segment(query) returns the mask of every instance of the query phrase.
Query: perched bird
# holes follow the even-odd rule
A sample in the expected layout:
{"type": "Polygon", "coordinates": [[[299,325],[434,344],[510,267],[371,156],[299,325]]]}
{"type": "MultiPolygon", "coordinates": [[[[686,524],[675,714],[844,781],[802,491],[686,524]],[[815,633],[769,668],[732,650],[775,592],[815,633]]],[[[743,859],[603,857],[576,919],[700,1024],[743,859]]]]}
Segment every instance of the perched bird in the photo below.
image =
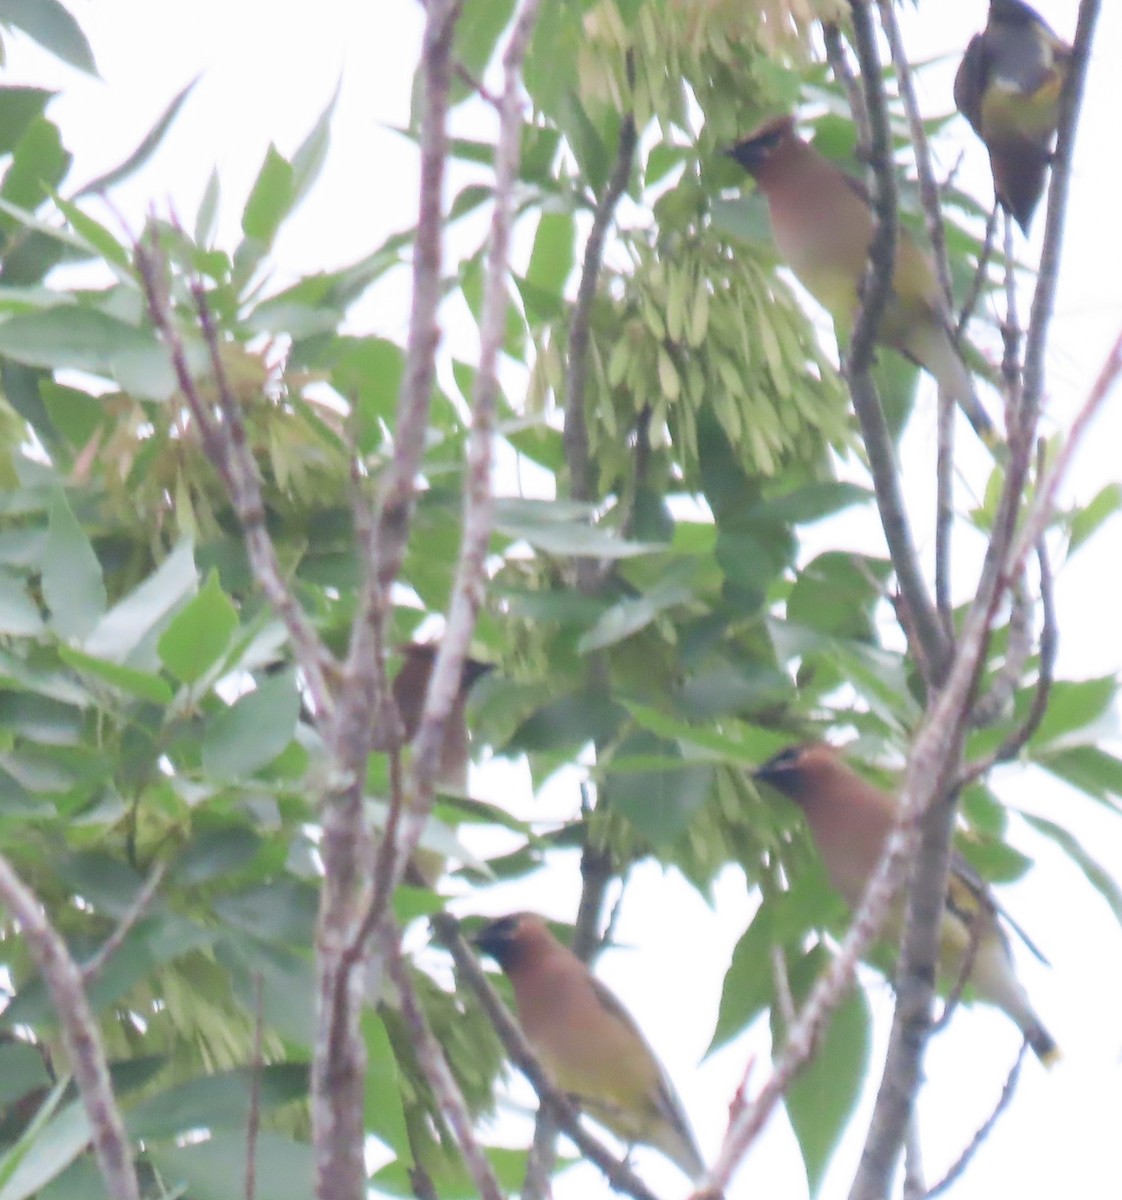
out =
{"type": "MultiPolygon", "coordinates": [[[[895,821],[896,799],[865,780],[846,764],[835,748],[819,742],[785,748],[762,765],[753,775],[794,800],[803,811],[830,880],[851,908],[857,907],[895,821]]],[[[1015,973],[1009,943],[999,923],[997,902],[983,881],[958,854],[953,855],[940,937],[940,973],[952,985],[960,979],[973,945],[968,981],[980,997],[1001,1009],[1018,1025],[1033,1051],[1048,1066],[1060,1057],[1058,1047],[1033,1009],[1015,973]]],[[[898,940],[903,928],[904,906],[902,897],[890,913],[885,935],[898,940]]]]}
{"type": "Polygon", "coordinates": [[[971,39],[954,80],[955,104],[988,149],[997,199],[1027,234],[1032,216],[1042,194],[1059,117],[1059,100],[1070,63],[1071,47],[1056,35],[1034,9],[1019,0],[990,0],[986,29],[971,39]]]}
{"type": "Polygon", "coordinates": [[[477,947],[497,960],[513,986],[519,1020],[529,1043],[555,1082],[592,1116],[628,1144],[642,1143],[654,1146],[694,1181],[704,1173],[704,1164],[674,1088],[628,1012],[573,952],[556,939],[539,915],[524,912],[490,921],[473,939],[477,947]]]}
{"type": "MultiPolygon", "coordinates": [[[[801,282],[832,315],[840,344],[849,342],[874,229],[872,209],[866,189],[798,136],[792,115],[771,118],[726,152],[754,178],[767,200],[776,247],[801,282]]],[[[891,294],[880,321],[877,340],[906,356],[933,376],[942,390],[957,402],[982,440],[992,447],[997,443],[995,428],[974,394],[971,377],[953,341],[950,321],[933,264],[908,231],[901,226],[897,236],[891,294]]]]}
{"type": "MultiPolygon", "coordinates": [[[[460,687],[444,728],[437,785],[450,790],[462,792],[466,790],[469,758],[469,738],[465,717],[465,710],[472,687],[484,675],[492,669],[492,665],[472,658],[465,658],[462,665],[460,687]]],[[[439,644],[413,642],[402,647],[403,662],[392,682],[391,689],[401,719],[405,744],[412,742],[419,729],[426,695],[439,644]]],[[[375,738],[375,750],[389,749],[389,739],[378,732],[375,738]]]]}
{"type": "MultiPolygon", "coordinates": [[[[437,788],[456,793],[466,793],[470,753],[465,711],[472,687],[478,679],[492,669],[492,665],[472,658],[464,658],[458,693],[444,727],[436,783],[437,788]]],[[[405,745],[413,741],[419,729],[426,695],[439,644],[413,642],[402,647],[403,662],[392,682],[391,689],[400,716],[405,745]]],[[[415,885],[433,887],[444,871],[445,859],[433,850],[419,849],[414,852],[407,870],[407,880],[415,885]]],[[[381,728],[375,731],[374,750],[389,750],[390,739],[381,728]]]]}

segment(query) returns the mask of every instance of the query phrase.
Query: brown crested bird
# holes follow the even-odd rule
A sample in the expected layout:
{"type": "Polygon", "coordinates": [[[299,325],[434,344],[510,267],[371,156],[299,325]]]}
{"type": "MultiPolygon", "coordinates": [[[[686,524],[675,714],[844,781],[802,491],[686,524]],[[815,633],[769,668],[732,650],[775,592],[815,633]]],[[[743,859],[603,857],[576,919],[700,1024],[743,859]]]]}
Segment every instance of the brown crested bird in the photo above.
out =
{"type": "Polygon", "coordinates": [[[1057,35],[1033,8],[1019,0],[990,0],[986,28],[970,40],[954,82],[955,104],[988,149],[997,201],[1011,213],[1026,234],[1043,191],[1059,116],[1059,101],[1071,60],[1072,48],[1057,35]]]}
{"type": "MultiPolygon", "coordinates": [[[[852,909],[859,905],[869,878],[881,858],[886,841],[896,822],[896,799],[864,779],[845,762],[837,749],[824,743],[811,743],[785,748],[762,765],[753,775],[791,798],[802,810],[831,882],[852,909]]],[[[1060,1058],[1059,1048],[1035,1012],[1015,972],[1009,943],[999,922],[999,908],[989,888],[960,855],[953,854],[940,936],[940,976],[953,987],[969,963],[968,981],[979,997],[1002,1010],[1018,1025],[1032,1050],[1048,1066],[1060,1058]]],[[[884,935],[897,943],[903,931],[904,900],[901,895],[890,911],[884,935]]]]}
{"type": "MultiPolygon", "coordinates": [[[[454,793],[466,793],[470,757],[469,738],[465,714],[467,704],[473,685],[492,669],[492,664],[465,657],[462,668],[460,686],[443,730],[436,787],[454,793]]],[[[411,744],[419,729],[426,695],[439,644],[413,642],[401,647],[403,662],[392,682],[391,690],[400,715],[404,744],[411,744]]],[[[418,849],[411,859],[407,877],[411,883],[433,887],[443,872],[445,863],[442,855],[430,850],[418,849]]],[[[390,749],[390,738],[380,727],[375,733],[374,750],[383,751],[390,749]]]]}
{"type": "MultiPolygon", "coordinates": [[[[726,152],[753,177],[767,200],[776,249],[808,291],[830,312],[840,344],[847,344],[856,315],[874,229],[873,213],[866,188],[798,136],[792,115],[769,119],[726,152]]],[[[949,317],[932,261],[903,226],[898,231],[890,296],[878,327],[877,340],[903,354],[934,377],[940,388],[957,402],[981,439],[992,448],[999,444],[995,428],[976,397],[970,375],[956,347],[949,317]]]]}
{"type": "Polygon", "coordinates": [[[642,1143],[658,1149],[694,1181],[704,1173],[704,1165],[676,1091],[629,1013],[576,955],[553,936],[542,917],[526,912],[492,920],[472,939],[480,949],[494,958],[512,983],[520,1023],[530,1045],[558,1087],[571,1094],[578,1105],[627,1144],[642,1143]]]}

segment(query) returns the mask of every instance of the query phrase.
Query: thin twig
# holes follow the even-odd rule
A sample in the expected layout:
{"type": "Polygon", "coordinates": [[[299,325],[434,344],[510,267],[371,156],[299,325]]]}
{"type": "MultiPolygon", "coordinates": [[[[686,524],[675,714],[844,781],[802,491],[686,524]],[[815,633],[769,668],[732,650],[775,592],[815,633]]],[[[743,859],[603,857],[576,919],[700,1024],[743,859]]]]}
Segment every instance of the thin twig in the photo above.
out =
{"type": "Polygon", "coordinates": [[[257,1155],[261,1118],[261,1090],[263,1066],[263,1038],[264,1028],[263,977],[260,972],[256,972],[253,979],[254,991],[254,1031],[252,1051],[249,1103],[246,1134],[246,1157],[244,1195],[245,1200],[255,1200],[257,1183],[257,1155]]]}
{"type": "Polygon", "coordinates": [[[860,82],[856,77],[849,62],[846,44],[839,25],[834,21],[825,21],[822,25],[827,60],[835,79],[842,87],[846,95],[856,132],[858,146],[868,146],[870,139],[870,130],[864,95],[860,82]]]}
{"type": "Polygon", "coordinates": [[[978,1150],[992,1131],[998,1119],[1009,1105],[1015,1092],[1021,1067],[1028,1047],[1027,1040],[1022,1043],[1017,1059],[1010,1071],[998,1101],[993,1111],[976,1133],[962,1153],[943,1178],[926,1192],[926,1196],[929,1200],[947,1190],[963,1173],[978,1150]]]}
{"type": "Polygon", "coordinates": [[[905,1174],[903,1188],[903,1200],[923,1200],[927,1193],[924,1177],[921,1140],[918,1123],[913,1113],[913,1118],[909,1125],[906,1139],[905,1156],[905,1174]]]}
{"type": "Polygon", "coordinates": [[[558,1126],[574,1143],[582,1154],[601,1170],[612,1187],[639,1200],[657,1200],[655,1195],[623,1160],[614,1155],[581,1125],[579,1110],[570,1098],[554,1084],[534,1054],[518,1024],[492,986],[470,947],[460,932],[455,918],[445,913],[432,917],[432,926],[440,941],[449,950],[458,972],[475,994],[481,1006],[491,1022],[511,1061],[528,1079],[543,1105],[549,1108],[558,1126]]]}
{"type": "Polygon", "coordinates": [[[1006,635],[1006,646],[1002,663],[987,691],[976,702],[971,720],[975,728],[983,728],[1005,717],[1012,704],[1033,647],[1033,633],[1032,626],[1033,604],[1023,572],[1011,589],[1010,611],[1006,635]]]}
{"type": "Polygon", "coordinates": [[[938,396],[937,419],[935,561],[935,595],[937,611],[948,640],[953,643],[952,543],[954,523],[954,460],[955,400],[946,391],[940,390],[938,396]]]}
{"type": "Polygon", "coordinates": [[[382,947],[388,973],[397,991],[419,1064],[435,1096],[441,1113],[453,1132],[463,1160],[481,1200],[503,1200],[503,1194],[489,1162],[474,1133],[473,1123],[464,1097],[450,1069],[442,1049],[425,1015],[401,950],[400,931],[394,922],[387,921],[382,924],[382,947]]]}
{"type": "Polygon", "coordinates": [[[594,498],[596,485],[589,447],[585,408],[592,308],[596,295],[606,239],[618,204],[625,191],[631,175],[637,141],[637,133],[633,113],[627,112],[622,119],[612,172],[604,191],[597,203],[583,258],[581,276],[569,326],[569,350],[565,394],[564,449],[570,480],[570,498],[587,503],[594,498]]]}
{"type": "Polygon", "coordinates": [[[933,170],[930,150],[913,80],[912,73],[892,0],[878,0],[881,23],[888,41],[901,97],[906,115],[916,164],[919,193],[936,268],[948,312],[953,309],[953,292],[942,212],[940,189],[933,170]]]}
{"type": "Polygon", "coordinates": [[[989,264],[993,251],[999,215],[1003,210],[997,201],[988,217],[981,251],[970,287],[960,311],[955,330],[955,342],[961,341],[967,327],[974,314],[986,283],[989,264]]]}
{"type": "Polygon", "coordinates": [[[110,1200],[139,1200],[140,1191],[129,1140],[114,1093],[100,1031],[84,989],[82,973],[33,892],[25,886],[7,859],[0,855],[0,901],[17,923],[28,950],[48,990],[62,1034],[74,1079],[89,1121],[96,1159],[110,1200]]]}
{"type": "Polygon", "coordinates": [[[87,988],[96,979],[140,919],[153,899],[167,872],[167,864],[161,860],[153,869],[114,930],[96,952],[82,967],[82,982],[87,988]]]}
{"type": "Polygon", "coordinates": [[[870,125],[868,158],[873,178],[873,206],[874,228],[860,302],[846,356],[846,373],[872,475],[879,513],[889,551],[909,613],[910,623],[920,644],[917,660],[928,664],[936,683],[945,671],[948,654],[947,639],[923,577],[908,518],[891,438],[870,372],[877,330],[890,296],[897,229],[896,185],[893,171],[887,112],[876,42],[876,34],[868,0],[851,0],[856,51],[861,70],[870,125]]]}

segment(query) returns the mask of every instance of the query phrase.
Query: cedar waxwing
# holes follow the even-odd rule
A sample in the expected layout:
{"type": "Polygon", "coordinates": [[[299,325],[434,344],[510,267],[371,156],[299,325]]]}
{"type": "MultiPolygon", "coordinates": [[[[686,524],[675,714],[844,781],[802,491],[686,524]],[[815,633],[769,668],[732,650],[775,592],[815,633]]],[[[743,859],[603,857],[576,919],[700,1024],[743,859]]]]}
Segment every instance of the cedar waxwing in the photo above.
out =
{"type": "Polygon", "coordinates": [[[625,1142],[653,1145],[694,1181],[704,1173],[704,1164],[674,1088],[628,1012],[573,952],[554,937],[541,916],[522,912],[491,921],[473,939],[478,947],[497,961],[513,985],[519,1021],[532,1048],[559,1087],[572,1094],[576,1103],[625,1142]]]}
{"type": "Polygon", "coordinates": [[[997,199],[1027,234],[1030,220],[1042,194],[1059,115],[1059,99],[1070,63],[1071,47],[1059,38],[1032,7],[1018,0],[990,0],[986,30],[972,37],[955,78],[954,95],[956,105],[988,149],[997,199]]]}
{"type": "MultiPolygon", "coordinates": [[[[857,311],[874,225],[868,195],[863,185],[830,162],[796,133],[794,117],[788,115],[767,120],[727,152],[753,177],[767,200],[776,248],[808,291],[831,313],[839,342],[847,343],[857,311]]],[[[890,296],[879,325],[877,340],[904,355],[935,377],[939,387],[959,404],[980,438],[992,447],[998,443],[995,428],[974,394],[971,377],[955,345],[950,322],[932,262],[905,228],[899,227],[890,296]]]]}
{"type": "MultiPolygon", "coordinates": [[[[866,781],[845,763],[836,749],[821,742],[785,748],[753,773],[796,802],[803,812],[832,884],[852,909],[858,907],[868,880],[883,853],[885,842],[895,823],[896,803],[893,797],[866,781]]],[[[997,1006],[1014,1020],[1037,1056],[1048,1066],[1060,1058],[1059,1048],[1034,1011],[1016,975],[1008,941],[998,921],[998,904],[986,884],[958,854],[953,855],[940,937],[940,973],[952,986],[960,977],[972,942],[976,942],[968,978],[979,997],[997,1006]]],[[[898,941],[903,929],[904,903],[902,897],[889,913],[885,935],[898,941]]]]}
{"type": "MultiPolygon", "coordinates": [[[[469,757],[469,739],[465,716],[466,705],[472,688],[476,681],[493,668],[490,664],[468,657],[463,660],[460,687],[444,728],[437,785],[452,791],[465,792],[469,757]]],[[[401,647],[404,660],[390,687],[401,718],[405,744],[411,743],[419,729],[426,694],[439,643],[413,643],[401,647]]],[[[375,734],[375,749],[386,750],[389,742],[383,735],[375,734]]]]}
{"type": "MultiPolygon", "coordinates": [[[[464,715],[471,688],[478,679],[492,669],[492,665],[472,658],[464,658],[459,689],[444,727],[436,786],[454,793],[466,793],[469,758],[469,737],[464,715]]],[[[391,690],[401,718],[405,744],[412,742],[419,729],[425,698],[438,648],[438,643],[409,643],[401,648],[404,660],[391,685],[391,690]]],[[[443,856],[433,851],[418,848],[413,854],[407,876],[412,883],[432,888],[443,874],[445,862],[443,856]]],[[[390,744],[382,731],[375,731],[374,750],[387,750],[390,744]]]]}

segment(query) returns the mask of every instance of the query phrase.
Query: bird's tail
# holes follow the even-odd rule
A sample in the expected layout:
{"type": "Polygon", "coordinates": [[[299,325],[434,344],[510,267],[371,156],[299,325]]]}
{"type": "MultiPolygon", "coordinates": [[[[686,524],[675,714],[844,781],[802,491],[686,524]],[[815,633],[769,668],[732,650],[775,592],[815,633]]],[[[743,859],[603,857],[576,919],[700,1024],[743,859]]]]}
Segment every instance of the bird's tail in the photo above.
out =
{"type": "Polygon", "coordinates": [[[1062,1052],[1054,1039],[1041,1023],[1037,1020],[1033,1020],[1022,1026],[1022,1031],[1028,1044],[1043,1065],[1050,1068],[1056,1064],[1062,1057],[1062,1052]]]}
{"type": "Polygon", "coordinates": [[[916,322],[911,331],[905,348],[908,356],[932,374],[941,390],[954,399],[981,440],[995,455],[1002,451],[1004,444],[996,427],[975,394],[972,378],[960,354],[948,329],[940,322],[916,322]]]}

